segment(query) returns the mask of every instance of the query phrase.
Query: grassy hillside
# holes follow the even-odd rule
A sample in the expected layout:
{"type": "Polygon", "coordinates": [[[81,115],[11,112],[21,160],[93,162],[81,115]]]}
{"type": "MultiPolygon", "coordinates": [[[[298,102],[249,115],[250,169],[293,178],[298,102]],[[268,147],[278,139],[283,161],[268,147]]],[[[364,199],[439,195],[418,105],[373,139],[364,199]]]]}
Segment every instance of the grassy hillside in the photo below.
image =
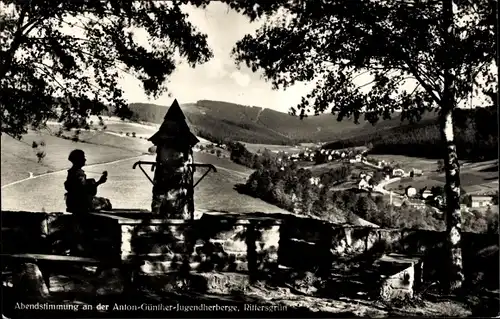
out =
{"type": "Polygon", "coordinates": [[[86,154],[88,165],[118,160],[129,157],[137,156],[148,150],[145,146],[143,151],[137,144],[140,141],[128,141],[108,134],[104,137],[99,134],[91,134],[91,132],[86,132],[82,133],[82,138],[87,142],[75,142],[50,135],[47,131],[37,132],[30,131],[20,141],[4,134],[1,135],[1,186],[22,179],[29,177],[29,171],[36,175],[70,168],[71,164],[67,158],[71,150],[76,149],[82,149],[86,154]],[[46,155],[41,162],[37,161],[36,150],[43,149],[46,155]],[[32,146],[33,141],[39,144],[43,141],[46,146],[35,149],[32,146]]]}
{"type": "MultiPolygon", "coordinates": [[[[285,113],[253,106],[247,106],[231,103],[216,101],[203,100],[190,104],[185,104],[181,106],[191,127],[196,134],[214,141],[228,139],[251,143],[288,145],[303,142],[325,142],[371,132],[399,126],[404,124],[397,113],[392,120],[381,121],[374,126],[366,122],[355,124],[351,118],[338,122],[332,114],[323,114],[306,118],[302,120],[285,113]]],[[[129,108],[134,112],[134,120],[155,123],[161,123],[169,107],[152,104],[142,103],[132,103],[129,108]]],[[[434,114],[428,114],[425,118],[433,120],[434,114]]]]}
{"type": "MultiPolygon", "coordinates": [[[[151,161],[155,159],[153,155],[141,155],[152,144],[144,139],[130,137],[106,131],[110,129],[126,132],[140,132],[148,136],[149,130],[134,123],[112,123],[110,120],[105,131],[81,130],[78,143],[49,134],[58,131],[58,125],[50,124],[48,129],[37,132],[31,131],[19,141],[4,134],[1,137],[1,185],[4,186],[13,182],[25,180],[19,183],[10,185],[2,189],[2,210],[61,211],[65,210],[63,184],[66,177],[66,171],[71,165],[67,158],[70,151],[76,148],[85,150],[87,159],[86,174],[92,178],[98,178],[103,170],[107,170],[109,174],[108,182],[99,188],[99,195],[109,198],[115,207],[150,209],[151,201],[151,184],[139,169],[132,169],[132,164],[140,159],[151,161]],[[40,144],[43,140],[46,156],[41,162],[37,161],[36,153],[40,148],[33,148],[33,142],[40,144]],[[94,164],[112,162],[108,164],[95,165],[94,164]],[[31,172],[35,178],[28,178],[31,172]]],[[[195,162],[217,165],[217,172],[209,174],[195,189],[195,208],[203,210],[224,210],[244,213],[261,212],[287,212],[282,209],[258,199],[238,193],[234,188],[235,184],[243,183],[252,171],[249,169],[217,156],[198,152],[194,154],[195,162]]],[[[200,168],[195,174],[195,180],[199,179],[205,170],[200,168]]],[[[63,136],[72,137],[75,132],[63,132],[63,136]]]]}

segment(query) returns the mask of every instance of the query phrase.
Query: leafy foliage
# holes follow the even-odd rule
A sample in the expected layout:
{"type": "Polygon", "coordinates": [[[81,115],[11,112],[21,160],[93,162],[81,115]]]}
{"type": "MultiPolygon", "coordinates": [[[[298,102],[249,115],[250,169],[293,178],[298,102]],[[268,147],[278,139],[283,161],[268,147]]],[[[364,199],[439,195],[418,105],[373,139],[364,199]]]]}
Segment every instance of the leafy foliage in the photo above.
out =
{"type": "Polygon", "coordinates": [[[443,68],[449,64],[453,71],[456,88],[453,93],[456,100],[463,100],[470,96],[472,90],[489,90],[496,86],[495,56],[496,18],[496,0],[468,1],[455,1],[457,8],[454,13],[455,31],[452,39],[444,40],[446,27],[442,14],[445,1],[327,1],[282,1],[236,2],[227,1],[230,6],[253,19],[264,18],[264,25],[253,35],[247,35],[238,43],[233,52],[238,63],[244,63],[254,71],[261,70],[276,88],[286,88],[299,81],[317,81],[317,85],[292,112],[304,116],[313,111],[317,114],[331,108],[339,120],[352,115],[357,121],[362,113],[372,124],[380,118],[389,118],[393,111],[402,110],[404,118],[419,120],[424,112],[443,106],[443,68]],[[371,79],[367,83],[358,83],[361,75],[371,79]]]}
{"type": "Polygon", "coordinates": [[[127,72],[140,80],[146,93],[155,96],[166,91],[165,82],[175,69],[177,55],[186,60],[192,66],[207,61],[212,55],[207,44],[206,35],[197,32],[180,8],[181,3],[191,3],[197,6],[205,6],[208,1],[200,0],[171,2],[163,1],[115,1],[105,2],[96,0],[82,1],[2,0],[0,4],[0,32],[2,39],[0,46],[0,101],[1,131],[18,137],[24,133],[29,125],[38,127],[50,118],[58,118],[70,127],[82,126],[89,114],[99,114],[111,105],[119,117],[132,116],[123,97],[123,92],[118,83],[119,72],[127,72]],[[139,44],[132,28],[146,31],[149,47],[139,44]]]}
{"type": "MultiPolygon", "coordinates": [[[[352,173],[351,167],[347,165],[313,174],[309,169],[299,168],[293,162],[287,163],[279,162],[270,158],[269,154],[255,155],[251,153],[240,143],[231,143],[231,159],[237,163],[256,169],[250,176],[241,190],[250,195],[259,198],[284,209],[306,215],[311,215],[337,223],[353,223],[356,219],[352,216],[357,216],[383,227],[392,228],[411,228],[444,231],[445,223],[442,213],[429,207],[423,209],[404,205],[400,207],[390,205],[387,199],[377,195],[373,196],[366,192],[360,192],[354,189],[339,191],[331,190],[336,184],[348,180],[352,173]],[[312,176],[319,178],[319,184],[311,183],[312,176]]],[[[463,230],[471,232],[483,233],[490,232],[498,232],[498,214],[491,213],[487,214],[474,211],[469,213],[462,213],[464,220],[463,230]]],[[[430,190],[434,196],[444,196],[444,188],[436,186],[430,190]]],[[[462,195],[462,204],[470,200],[470,195],[462,195]]],[[[379,172],[371,179],[381,179],[383,175],[379,172]]]]}

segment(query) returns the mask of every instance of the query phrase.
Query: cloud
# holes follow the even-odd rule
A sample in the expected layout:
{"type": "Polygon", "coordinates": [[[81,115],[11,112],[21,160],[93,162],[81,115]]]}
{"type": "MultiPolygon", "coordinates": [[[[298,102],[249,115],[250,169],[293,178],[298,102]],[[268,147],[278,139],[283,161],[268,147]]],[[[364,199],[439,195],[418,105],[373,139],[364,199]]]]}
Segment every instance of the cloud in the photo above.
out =
{"type": "Polygon", "coordinates": [[[233,71],[230,76],[239,86],[243,87],[247,87],[250,83],[251,80],[249,75],[242,73],[238,71],[233,71]]]}
{"type": "Polygon", "coordinates": [[[228,72],[225,70],[225,66],[223,60],[219,57],[215,57],[211,59],[211,60],[204,64],[202,68],[204,68],[206,72],[206,74],[209,79],[221,78],[227,75],[228,72]]]}

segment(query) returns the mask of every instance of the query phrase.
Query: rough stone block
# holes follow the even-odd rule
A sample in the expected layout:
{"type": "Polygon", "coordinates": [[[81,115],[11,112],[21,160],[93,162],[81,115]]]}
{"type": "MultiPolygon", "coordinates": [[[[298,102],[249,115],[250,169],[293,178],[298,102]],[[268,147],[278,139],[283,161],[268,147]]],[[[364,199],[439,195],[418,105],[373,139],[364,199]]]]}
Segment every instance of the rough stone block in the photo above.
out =
{"type": "Polygon", "coordinates": [[[345,237],[347,244],[347,248],[346,252],[350,254],[355,254],[355,255],[364,253],[366,250],[366,241],[368,233],[366,228],[347,228],[346,226],[345,231],[346,237],[345,237]]]}
{"type": "Polygon", "coordinates": [[[380,235],[377,229],[369,229],[368,232],[366,240],[366,250],[369,251],[375,248],[380,239],[380,235]]]}
{"type": "Polygon", "coordinates": [[[285,219],[281,226],[281,237],[289,239],[293,238],[303,240],[310,242],[319,242],[323,240],[325,233],[327,233],[331,227],[329,224],[323,221],[314,219],[306,218],[295,217],[292,217],[285,219]]]}
{"type": "Polygon", "coordinates": [[[384,256],[375,262],[374,266],[378,268],[377,272],[381,279],[380,296],[385,300],[390,300],[400,298],[413,298],[415,290],[419,288],[421,280],[422,271],[422,262],[420,258],[397,254],[384,255],[384,256]]]}
{"type": "Polygon", "coordinates": [[[65,229],[70,226],[73,221],[74,216],[70,214],[58,213],[47,213],[45,218],[42,222],[42,233],[46,235],[50,235],[51,234],[65,229]]]}
{"type": "Polygon", "coordinates": [[[325,256],[329,255],[327,248],[317,244],[299,240],[286,240],[284,241],[280,241],[279,254],[279,264],[290,267],[300,269],[313,269],[325,262],[325,256]]]}
{"type": "Polygon", "coordinates": [[[225,294],[244,293],[249,285],[249,277],[244,274],[227,272],[223,273],[211,272],[213,273],[192,273],[190,277],[191,285],[192,289],[202,293],[221,294],[225,294]]]}
{"type": "Polygon", "coordinates": [[[12,282],[13,288],[16,295],[20,298],[25,298],[30,300],[43,299],[49,297],[49,290],[43,278],[42,273],[37,265],[32,263],[24,263],[17,267],[14,271],[12,282]]]}
{"type": "Polygon", "coordinates": [[[110,269],[106,269],[101,272],[98,276],[96,290],[96,295],[100,296],[107,295],[117,295],[123,293],[124,289],[124,281],[125,279],[118,268],[114,268],[110,269]]]}
{"type": "Polygon", "coordinates": [[[212,239],[228,240],[237,241],[241,241],[245,242],[246,236],[246,226],[244,225],[233,225],[235,226],[225,227],[220,227],[217,232],[214,230],[210,237],[212,239]]]}
{"type": "Polygon", "coordinates": [[[257,233],[256,240],[262,245],[259,245],[261,250],[266,250],[272,247],[276,250],[279,246],[280,236],[280,225],[272,225],[265,227],[256,229],[257,233]]]}
{"type": "Polygon", "coordinates": [[[400,252],[401,241],[402,235],[402,231],[399,229],[380,229],[379,231],[380,237],[380,241],[384,242],[390,251],[395,252],[400,252]]]}
{"type": "Polygon", "coordinates": [[[166,273],[168,274],[144,276],[140,279],[141,284],[147,288],[151,288],[157,291],[167,292],[186,291],[190,291],[199,293],[218,294],[232,294],[245,292],[249,284],[248,276],[243,274],[227,272],[225,273],[211,272],[207,273],[203,272],[192,272],[188,274],[182,274],[178,272],[166,273]]]}
{"type": "Polygon", "coordinates": [[[350,245],[350,238],[348,238],[348,235],[345,230],[344,227],[333,227],[331,230],[331,250],[330,248],[331,253],[335,256],[341,256],[345,254],[347,250],[350,245]]]}
{"type": "Polygon", "coordinates": [[[232,240],[234,239],[228,239],[223,242],[223,249],[226,251],[242,252],[246,254],[247,252],[247,244],[244,240],[238,239],[232,240]]]}
{"type": "Polygon", "coordinates": [[[195,270],[199,269],[201,263],[195,262],[186,263],[180,260],[175,261],[151,260],[146,260],[140,268],[140,272],[145,274],[152,275],[157,275],[166,274],[182,270],[195,270]],[[189,265],[189,269],[184,269],[187,267],[183,265],[189,265]]]}

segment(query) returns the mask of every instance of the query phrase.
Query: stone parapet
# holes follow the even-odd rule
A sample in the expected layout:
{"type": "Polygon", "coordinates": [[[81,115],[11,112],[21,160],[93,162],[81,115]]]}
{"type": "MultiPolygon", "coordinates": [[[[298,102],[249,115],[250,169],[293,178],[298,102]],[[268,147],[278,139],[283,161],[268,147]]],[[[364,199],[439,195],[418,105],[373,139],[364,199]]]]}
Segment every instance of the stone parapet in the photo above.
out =
{"type": "MultiPolygon", "coordinates": [[[[304,271],[329,270],[338,259],[370,259],[375,260],[385,254],[396,253],[407,255],[420,255],[424,265],[423,277],[426,281],[441,277],[446,254],[444,245],[446,237],[444,232],[403,229],[385,229],[359,226],[337,225],[316,219],[296,217],[291,215],[237,214],[222,212],[205,212],[199,220],[162,219],[146,211],[115,210],[88,215],[86,225],[88,257],[101,258],[119,258],[123,260],[138,258],[146,261],[142,271],[155,273],[189,269],[198,271],[243,272],[255,273],[272,271],[281,265],[304,271]]],[[[19,211],[2,211],[2,253],[30,253],[61,254],[68,248],[72,233],[73,215],[64,213],[25,212],[19,211]]],[[[462,233],[462,245],[465,274],[483,272],[488,268],[498,269],[498,259],[491,258],[486,262],[476,262],[478,252],[498,246],[498,234],[484,234],[462,233]]]]}

